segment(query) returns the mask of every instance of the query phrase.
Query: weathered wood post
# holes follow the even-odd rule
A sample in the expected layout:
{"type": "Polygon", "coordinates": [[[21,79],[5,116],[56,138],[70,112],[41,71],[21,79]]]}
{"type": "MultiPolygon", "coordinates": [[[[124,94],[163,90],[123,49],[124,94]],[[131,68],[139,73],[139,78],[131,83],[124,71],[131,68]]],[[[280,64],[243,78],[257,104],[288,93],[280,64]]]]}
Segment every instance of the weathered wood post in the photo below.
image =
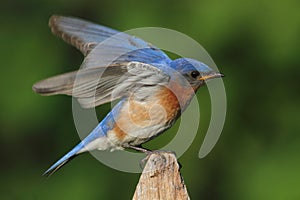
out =
{"type": "Polygon", "coordinates": [[[190,199],[188,195],[187,189],[185,185],[182,177],[180,174],[180,168],[176,158],[175,154],[170,152],[155,152],[150,155],[144,168],[134,194],[133,200],[176,200],[185,200],[190,199]]]}

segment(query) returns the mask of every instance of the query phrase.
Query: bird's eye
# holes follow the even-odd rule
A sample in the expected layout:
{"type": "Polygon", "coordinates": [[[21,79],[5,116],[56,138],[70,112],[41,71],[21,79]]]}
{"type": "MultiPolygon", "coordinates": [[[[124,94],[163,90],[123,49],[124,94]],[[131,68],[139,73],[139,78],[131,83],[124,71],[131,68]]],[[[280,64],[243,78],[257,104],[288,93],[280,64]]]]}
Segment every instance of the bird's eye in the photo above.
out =
{"type": "Polygon", "coordinates": [[[200,75],[199,71],[193,71],[192,70],[191,75],[192,78],[196,78],[200,75]]]}

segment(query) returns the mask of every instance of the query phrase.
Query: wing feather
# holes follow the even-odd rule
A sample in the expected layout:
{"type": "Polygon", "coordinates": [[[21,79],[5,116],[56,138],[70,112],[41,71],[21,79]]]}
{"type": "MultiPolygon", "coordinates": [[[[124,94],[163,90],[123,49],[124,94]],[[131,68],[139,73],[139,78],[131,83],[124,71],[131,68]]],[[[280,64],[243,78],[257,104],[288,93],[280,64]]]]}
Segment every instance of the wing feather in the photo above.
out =
{"type": "Polygon", "coordinates": [[[58,16],[54,15],[49,20],[49,26],[54,34],[62,39],[68,43],[74,46],[82,52],[86,56],[97,44],[106,39],[119,32],[118,31],[99,25],[80,19],[69,17],[58,16]]]}
{"type": "Polygon", "coordinates": [[[33,89],[34,91],[43,95],[48,95],[63,94],[72,96],[77,98],[82,107],[91,108],[126,96],[142,87],[149,86],[154,86],[160,84],[167,84],[169,81],[169,76],[159,69],[154,66],[148,64],[137,62],[130,62],[128,63],[124,63],[114,64],[106,68],[102,67],[94,68],[89,68],[63,74],[46,79],[34,84],[33,89]]]}
{"type": "Polygon", "coordinates": [[[52,16],[49,21],[49,25],[53,33],[68,43],[74,46],[82,52],[84,56],[88,56],[92,52],[93,52],[85,61],[83,65],[85,67],[91,67],[106,66],[114,61],[115,62],[126,62],[135,61],[149,63],[154,61],[159,62],[166,61],[164,62],[169,62],[170,58],[162,51],[156,47],[146,42],[141,39],[113,29],[80,19],[71,17],[56,16],[52,16]],[[111,62],[105,62],[109,60],[111,62]]]}

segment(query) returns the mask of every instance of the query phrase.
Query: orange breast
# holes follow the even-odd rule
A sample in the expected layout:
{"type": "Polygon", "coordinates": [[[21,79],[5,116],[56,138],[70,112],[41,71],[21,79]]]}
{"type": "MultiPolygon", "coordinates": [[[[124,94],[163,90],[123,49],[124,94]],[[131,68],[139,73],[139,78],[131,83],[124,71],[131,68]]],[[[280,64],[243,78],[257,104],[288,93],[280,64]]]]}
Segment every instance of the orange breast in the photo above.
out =
{"type": "Polygon", "coordinates": [[[157,97],[159,100],[159,104],[164,108],[166,116],[165,120],[167,121],[165,122],[169,122],[175,118],[180,110],[180,104],[176,96],[169,88],[165,87],[158,93],[157,97]]]}
{"type": "MultiPolygon", "coordinates": [[[[165,87],[161,86],[161,88],[157,90],[156,94],[154,94],[143,102],[135,100],[134,95],[130,96],[128,100],[121,109],[117,119],[116,120],[116,124],[113,131],[117,140],[122,141],[126,140],[132,137],[137,137],[134,135],[130,135],[133,133],[139,133],[143,132],[146,136],[148,134],[147,131],[152,126],[158,126],[163,127],[170,123],[180,115],[182,108],[190,98],[191,91],[186,90],[175,83],[165,87]]],[[[155,133],[149,133],[150,135],[155,133]]]]}

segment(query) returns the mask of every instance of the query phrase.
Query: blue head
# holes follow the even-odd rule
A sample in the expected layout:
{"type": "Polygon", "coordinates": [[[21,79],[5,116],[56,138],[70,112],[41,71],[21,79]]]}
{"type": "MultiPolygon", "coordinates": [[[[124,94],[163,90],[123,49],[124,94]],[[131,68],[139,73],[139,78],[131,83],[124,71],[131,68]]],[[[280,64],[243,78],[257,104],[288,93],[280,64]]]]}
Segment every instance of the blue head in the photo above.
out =
{"type": "Polygon", "coordinates": [[[220,73],[213,70],[202,62],[193,59],[187,58],[178,58],[180,59],[173,60],[171,63],[171,68],[175,69],[178,72],[185,78],[192,87],[196,89],[200,87],[201,85],[205,84],[205,80],[206,81],[213,78],[219,78],[224,76],[224,75],[220,73]]]}

